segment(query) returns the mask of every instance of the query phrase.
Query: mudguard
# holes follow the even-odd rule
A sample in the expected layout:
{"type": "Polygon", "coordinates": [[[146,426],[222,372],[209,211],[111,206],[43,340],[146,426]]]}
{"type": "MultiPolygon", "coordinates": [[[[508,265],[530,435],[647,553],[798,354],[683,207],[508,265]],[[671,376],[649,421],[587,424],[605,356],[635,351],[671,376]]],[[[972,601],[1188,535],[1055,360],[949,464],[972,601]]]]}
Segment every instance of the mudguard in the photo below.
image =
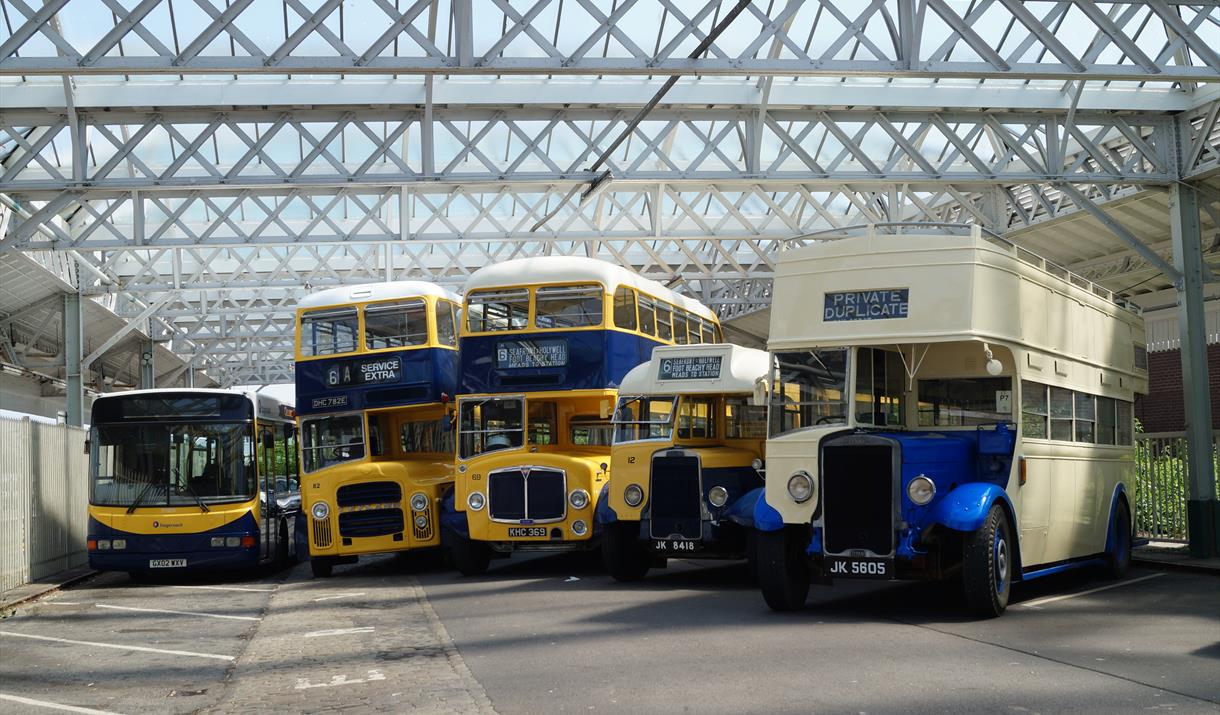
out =
{"type": "Polygon", "coordinates": [[[784,527],[784,521],[780,513],[768,504],[765,499],[764,488],[759,488],[753,511],[753,525],[755,529],[766,532],[778,531],[784,527]]]}
{"type": "MultiPolygon", "coordinates": [[[[957,531],[972,532],[980,528],[994,503],[1001,500],[1005,503],[1011,515],[1016,513],[1004,488],[994,484],[981,482],[975,482],[958,486],[935,504],[923,521],[923,525],[940,524],[957,531]]],[[[1013,529],[1018,528],[1014,522],[1013,529]]]]}
{"type": "MultiPolygon", "coordinates": [[[[1111,554],[1115,547],[1114,516],[1116,511],[1120,496],[1126,496],[1125,484],[1120,482],[1116,487],[1112,496],[1110,508],[1108,513],[1107,528],[1107,535],[1105,544],[1104,553],[1111,554]]],[[[1133,523],[1131,526],[1131,537],[1134,542],[1135,527],[1133,523]]],[[[1130,497],[1127,498],[1129,514],[1133,516],[1130,510],[1130,497]]]]}
{"type": "Polygon", "coordinates": [[[610,507],[608,495],[610,483],[608,483],[602,486],[595,512],[594,526],[597,527],[618,521],[617,513],[610,507]]]}
{"type": "Polygon", "coordinates": [[[724,518],[747,528],[754,528],[757,503],[763,499],[764,487],[759,487],[749,491],[730,505],[724,514],[724,518]]]}
{"type": "Polygon", "coordinates": [[[442,529],[469,539],[469,532],[467,520],[465,514],[457,512],[455,508],[455,494],[453,489],[449,489],[441,499],[439,510],[439,519],[442,529]]]}

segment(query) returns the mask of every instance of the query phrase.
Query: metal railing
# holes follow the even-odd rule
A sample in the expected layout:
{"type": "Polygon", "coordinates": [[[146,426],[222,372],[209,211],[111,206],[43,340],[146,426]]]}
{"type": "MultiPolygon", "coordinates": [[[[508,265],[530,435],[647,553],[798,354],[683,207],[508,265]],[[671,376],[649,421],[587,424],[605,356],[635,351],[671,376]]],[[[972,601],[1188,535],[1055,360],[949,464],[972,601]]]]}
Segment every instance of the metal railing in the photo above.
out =
{"type": "MultiPolygon", "coordinates": [[[[1134,512],[1136,532],[1139,537],[1167,541],[1186,542],[1188,538],[1187,503],[1189,496],[1189,478],[1187,466],[1187,440],[1185,432],[1137,433],[1135,446],[1136,474],[1134,489],[1134,512]]],[[[1213,431],[1212,436],[1212,450],[1213,462],[1220,466],[1219,452],[1220,431],[1213,431]]]]}

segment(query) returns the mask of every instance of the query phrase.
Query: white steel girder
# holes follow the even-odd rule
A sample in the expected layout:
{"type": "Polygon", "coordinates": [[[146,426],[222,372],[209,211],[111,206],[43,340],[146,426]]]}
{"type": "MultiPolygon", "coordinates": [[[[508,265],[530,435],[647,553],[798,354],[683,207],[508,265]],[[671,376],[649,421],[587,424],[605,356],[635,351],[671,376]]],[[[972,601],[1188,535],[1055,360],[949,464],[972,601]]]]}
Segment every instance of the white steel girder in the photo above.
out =
{"type": "Polygon", "coordinates": [[[779,75],[1089,79],[1182,82],[1211,81],[1220,69],[1214,4],[1175,0],[1121,0],[1107,4],[1083,0],[983,1],[962,5],[941,0],[877,0],[873,2],[753,2],[701,59],[685,58],[729,9],[719,0],[696,3],[667,0],[576,1],[538,0],[526,11],[506,0],[489,0],[473,13],[471,0],[439,2],[435,33],[429,27],[429,0],[399,3],[377,0],[346,14],[343,0],[325,0],[308,7],[298,0],[197,0],[172,6],[168,0],[97,4],[81,0],[0,0],[8,31],[0,37],[0,71],[9,74],[119,75],[142,74],[484,74],[779,75]]]}

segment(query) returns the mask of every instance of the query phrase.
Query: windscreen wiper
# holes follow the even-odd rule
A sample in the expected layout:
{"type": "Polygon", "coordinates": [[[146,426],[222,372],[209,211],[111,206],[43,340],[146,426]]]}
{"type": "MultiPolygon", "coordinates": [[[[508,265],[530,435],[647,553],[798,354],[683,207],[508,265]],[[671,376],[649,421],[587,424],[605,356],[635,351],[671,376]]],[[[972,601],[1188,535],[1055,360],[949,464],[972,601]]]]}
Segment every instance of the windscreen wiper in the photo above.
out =
{"type": "Polygon", "coordinates": [[[187,491],[195,500],[204,514],[210,511],[209,507],[206,504],[193,488],[188,484],[183,485],[187,491]]]}
{"type": "Polygon", "coordinates": [[[149,481],[137,495],[128,508],[126,512],[128,514],[132,514],[139,506],[142,502],[144,498],[151,489],[155,485],[155,481],[149,481]]]}

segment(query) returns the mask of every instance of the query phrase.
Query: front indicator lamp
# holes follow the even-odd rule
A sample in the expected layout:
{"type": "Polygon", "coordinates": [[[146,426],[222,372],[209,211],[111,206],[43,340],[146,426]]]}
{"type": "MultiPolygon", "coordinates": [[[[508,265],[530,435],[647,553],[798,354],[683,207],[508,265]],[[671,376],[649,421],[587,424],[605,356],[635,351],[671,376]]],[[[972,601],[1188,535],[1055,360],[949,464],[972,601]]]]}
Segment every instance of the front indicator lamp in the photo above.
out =
{"type": "Polygon", "coordinates": [[[760,458],[755,457],[752,461],[751,465],[753,469],[757,472],[761,473],[764,469],[765,465],[764,461],[760,458]]]}
{"type": "Polygon", "coordinates": [[[210,542],[210,547],[225,547],[225,537],[211,537],[210,542]]]}
{"type": "Polygon", "coordinates": [[[224,539],[226,547],[235,548],[240,547],[242,542],[242,538],[238,536],[231,536],[224,539]]]}
{"type": "Polygon", "coordinates": [[[126,548],[126,540],[113,540],[112,545],[113,549],[118,550],[122,550],[126,548]]]}
{"type": "Polygon", "coordinates": [[[410,500],[410,506],[412,510],[418,512],[426,510],[428,504],[428,500],[426,495],[422,493],[415,493],[410,500]]]}
{"type": "Polygon", "coordinates": [[[578,509],[583,509],[589,504],[589,493],[582,489],[577,489],[570,493],[569,497],[569,501],[573,508],[578,509]]]}
{"type": "Polygon", "coordinates": [[[98,540],[96,543],[97,549],[103,551],[111,549],[111,540],[98,540]]]}
{"type": "Polygon", "coordinates": [[[475,491],[469,494],[467,502],[468,506],[471,510],[478,511],[482,509],[485,506],[486,500],[485,496],[480,492],[475,491]]]}
{"type": "Polygon", "coordinates": [[[587,530],[587,526],[585,522],[581,520],[577,520],[572,523],[571,529],[573,534],[577,536],[582,536],[586,534],[587,530]]]}
{"type": "Polygon", "coordinates": [[[925,475],[921,474],[914,478],[908,483],[907,494],[911,502],[919,506],[927,505],[933,498],[936,492],[936,488],[934,482],[925,475]]]}
{"type": "Polygon", "coordinates": [[[709,490],[708,497],[708,501],[715,507],[722,507],[727,503],[728,497],[728,491],[722,486],[714,486],[709,490]]]}
{"type": "Polygon", "coordinates": [[[643,490],[639,485],[631,484],[624,489],[624,500],[629,507],[637,507],[642,503],[644,496],[643,490]]]}
{"type": "Polygon", "coordinates": [[[803,503],[807,501],[813,496],[814,484],[812,477],[806,472],[802,470],[791,475],[787,484],[787,490],[791,498],[798,503],[803,503]]]}
{"type": "Polygon", "coordinates": [[[321,521],[326,519],[329,515],[329,506],[324,502],[320,501],[313,504],[311,508],[311,513],[314,519],[321,521]]]}
{"type": "Polygon", "coordinates": [[[423,515],[420,515],[415,518],[414,522],[417,529],[423,529],[427,527],[428,523],[427,517],[423,515]]]}

